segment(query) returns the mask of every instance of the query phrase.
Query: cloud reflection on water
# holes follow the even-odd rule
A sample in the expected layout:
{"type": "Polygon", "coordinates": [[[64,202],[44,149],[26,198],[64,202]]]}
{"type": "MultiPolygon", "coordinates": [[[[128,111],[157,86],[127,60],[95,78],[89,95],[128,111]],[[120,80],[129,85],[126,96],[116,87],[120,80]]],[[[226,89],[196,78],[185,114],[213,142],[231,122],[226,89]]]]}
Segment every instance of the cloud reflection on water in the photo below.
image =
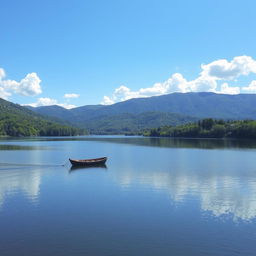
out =
{"type": "Polygon", "coordinates": [[[33,170],[26,169],[22,168],[11,168],[4,170],[5,169],[0,170],[0,207],[1,207],[6,199],[10,196],[19,193],[21,193],[32,202],[37,202],[40,192],[41,176],[41,172],[38,170],[33,169],[33,170]]]}
{"type": "Polygon", "coordinates": [[[133,170],[123,172],[118,172],[116,177],[123,188],[128,189],[134,185],[143,185],[152,190],[157,191],[167,191],[172,201],[179,203],[185,202],[187,200],[191,200],[191,196],[199,200],[200,204],[201,210],[205,212],[209,212],[218,217],[231,214],[234,221],[240,219],[245,221],[249,221],[256,217],[256,175],[241,179],[237,176],[221,175],[212,173],[211,175],[204,175],[200,172],[187,173],[185,172],[151,172],[136,172],[133,170]]]}

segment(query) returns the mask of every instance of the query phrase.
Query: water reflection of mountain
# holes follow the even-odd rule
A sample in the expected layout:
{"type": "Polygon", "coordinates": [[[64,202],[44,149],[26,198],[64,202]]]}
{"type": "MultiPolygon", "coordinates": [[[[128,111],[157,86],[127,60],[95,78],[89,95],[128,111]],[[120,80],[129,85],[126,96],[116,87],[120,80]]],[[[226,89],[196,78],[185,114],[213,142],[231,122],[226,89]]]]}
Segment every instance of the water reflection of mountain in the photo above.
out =
{"type": "Polygon", "coordinates": [[[3,151],[10,150],[45,150],[49,149],[49,147],[37,146],[31,146],[23,145],[7,144],[0,144],[0,151],[3,150],[3,151]]]}
{"type": "Polygon", "coordinates": [[[29,200],[33,202],[37,200],[38,197],[40,192],[41,176],[41,172],[38,170],[29,170],[18,168],[12,168],[4,170],[0,170],[0,206],[2,205],[7,197],[13,195],[17,193],[23,193],[29,200]]]}
{"type": "Polygon", "coordinates": [[[35,146],[23,146],[19,143],[25,142],[25,143],[29,142],[52,141],[89,141],[105,143],[126,144],[134,145],[139,146],[162,147],[167,148],[187,148],[210,149],[216,149],[227,148],[240,149],[238,148],[251,149],[256,148],[256,140],[236,139],[204,139],[182,138],[168,138],[133,136],[98,136],[87,136],[65,137],[35,137],[23,139],[13,138],[2,140],[4,144],[5,143],[17,143],[20,145],[0,145],[0,149],[5,150],[12,149],[16,150],[21,149],[48,149],[47,147],[39,146],[33,145],[35,146]],[[10,148],[15,147],[17,148],[10,148]]]}
{"type": "Polygon", "coordinates": [[[127,144],[141,146],[159,147],[180,148],[191,148],[210,149],[233,148],[256,148],[256,140],[248,140],[242,139],[244,140],[232,139],[204,139],[182,138],[156,138],[152,137],[124,136],[79,136],[77,137],[65,137],[43,138],[34,138],[30,140],[33,141],[88,141],[101,142],[123,144],[127,144]]]}
{"type": "Polygon", "coordinates": [[[181,203],[191,199],[191,196],[199,200],[200,204],[201,210],[210,212],[215,216],[219,217],[225,215],[232,215],[234,220],[239,219],[248,221],[256,217],[256,174],[245,174],[245,178],[240,178],[240,176],[233,175],[229,175],[229,173],[209,173],[205,174],[201,172],[179,172],[143,171],[134,172],[134,169],[116,173],[116,177],[123,188],[127,189],[134,185],[144,186],[148,189],[158,191],[160,190],[168,192],[172,201],[177,203],[181,203]]]}
{"type": "Polygon", "coordinates": [[[99,138],[95,137],[89,138],[89,136],[86,140],[98,141],[111,143],[128,144],[140,146],[160,147],[167,148],[190,148],[207,149],[236,148],[256,148],[256,141],[252,140],[246,140],[224,139],[200,139],[170,138],[136,137],[122,137],[110,138],[112,137],[106,138],[99,138]]]}

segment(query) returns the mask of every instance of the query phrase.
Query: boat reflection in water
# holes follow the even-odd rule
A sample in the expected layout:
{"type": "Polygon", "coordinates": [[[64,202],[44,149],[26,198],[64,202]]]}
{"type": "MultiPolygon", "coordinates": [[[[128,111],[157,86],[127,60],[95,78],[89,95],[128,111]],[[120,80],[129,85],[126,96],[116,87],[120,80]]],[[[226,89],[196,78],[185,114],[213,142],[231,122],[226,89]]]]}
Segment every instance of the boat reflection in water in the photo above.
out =
{"type": "Polygon", "coordinates": [[[72,172],[77,170],[92,169],[96,168],[99,169],[103,169],[107,170],[107,167],[105,163],[101,164],[89,165],[80,166],[76,166],[72,165],[69,170],[69,172],[72,172]]]}

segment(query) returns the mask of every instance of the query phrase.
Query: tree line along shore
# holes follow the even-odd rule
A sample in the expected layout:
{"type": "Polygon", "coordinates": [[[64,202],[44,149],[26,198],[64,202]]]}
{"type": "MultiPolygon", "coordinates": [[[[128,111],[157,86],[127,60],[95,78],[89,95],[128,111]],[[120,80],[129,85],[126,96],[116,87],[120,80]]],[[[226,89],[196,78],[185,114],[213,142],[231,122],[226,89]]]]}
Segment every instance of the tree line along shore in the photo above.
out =
{"type": "Polygon", "coordinates": [[[144,132],[143,136],[162,137],[173,137],[196,138],[235,138],[256,139],[256,120],[239,120],[233,121],[235,120],[230,121],[218,120],[210,118],[206,118],[193,123],[190,123],[178,126],[165,126],[148,130],[144,132]]]}
{"type": "Polygon", "coordinates": [[[16,115],[1,113],[0,116],[0,136],[12,136],[16,137],[29,136],[69,136],[82,135],[87,134],[86,129],[81,129],[66,125],[64,125],[50,121],[45,120],[39,117],[33,117],[33,118],[22,115],[16,115]]]}

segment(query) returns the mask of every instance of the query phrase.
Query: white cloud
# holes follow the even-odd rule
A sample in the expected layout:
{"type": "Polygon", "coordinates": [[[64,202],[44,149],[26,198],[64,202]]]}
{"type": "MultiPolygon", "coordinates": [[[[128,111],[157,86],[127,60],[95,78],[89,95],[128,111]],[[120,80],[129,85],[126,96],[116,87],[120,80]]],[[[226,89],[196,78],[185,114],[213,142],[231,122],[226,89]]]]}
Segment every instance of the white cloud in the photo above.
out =
{"type": "Polygon", "coordinates": [[[166,88],[166,92],[168,93],[180,91],[178,92],[188,92],[191,90],[188,87],[187,80],[181,75],[183,74],[178,73],[174,73],[168,80],[163,83],[163,87],[166,88]]]}
{"type": "Polygon", "coordinates": [[[62,107],[68,109],[76,108],[77,106],[72,104],[62,103],[59,104],[59,102],[57,105],[62,107]]]}
{"type": "MultiPolygon", "coordinates": [[[[156,83],[151,87],[146,88],[142,88],[136,91],[133,91],[129,88],[123,85],[114,90],[112,96],[104,96],[102,103],[107,105],[115,103],[120,101],[124,101],[132,98],[156,96],[177,92],[185,93],[188,92],[210,92],[232,94],[236,94],[240,93],[240,87],[235,86],[231,86],[226,83],[218,84],[218,81],[225,80],[234,80],[243,75],[248,75],[251,73],[256,73],[256,61],[252,57],[248,56],[239,56],[230,61],[225,59],[217,60],[205,65],[201,65],[202,70],[197,78],[188,82],[181,73],[174,73],[171,77],[162,83],[156,83]]],[[[242,88],[243,90],[248,91],[252,91],[256,92],[256,85],[252,84],[251,86],[242,88]]]]}
{"type": "Polygon", "coordinates": [[[244,91],[252,93],[252,92],[256,92],[256,80],[254,80],[252,81],[251,82],[249,85],[249,86],[241,88],[244,90],[244,91]]]}
{"type": "Polygon", "coordinates": [[[0,84],[2,87],[3,88],[7,91],[14,92],[16,93],[18,89],[19,85],[19,83],[17,81],[13,80],[2,80],[1,82],[0,80],[0,84]]]}
{"type": "Polygon", "coordinates": [[[1,81],[3,77],[4,79],[5,75],[5,72],[3,68],[0,68],[0,79],[1,81]]]}
{"type": "Polygon", "coordinates": [[[247,75],[251,73],[256,73],[256,61],[251,58],[253,57],[247,56],[240,56],[233,58],[234,59],[230,62],[229,62],[225,59],[218,60],[213,62],[206,65],[201,65],[202,71],[202,76],[209,76],[219,80],[232,80],[242,75],[247,75]]]}
{"type": "Polygon", "coordinates": [[[66,99],[73,98],[77,98],[81,96],[78,94],[72,93],[70,94],[64,94],[64,98],[68,98],[66,99]]]}
{"type": "Polygon", "coordinates": [[[115,100],[121,101],[133,98],[135,98],[139,97],[139,93],[137,92],[133,92],[127,87],[123,85],[121,86],[114,91],[114,94],[115,100]]]}
{"type": "Polygon", "coordinates": [[[28,74],[25,78],[21,80],[19,85],[18,88],[17,93],[18,93],[25,96],[34,96],[39,94],[42,93],[42,92],[40,84],[41,81],[37,74],[33,72],[33,73],[28,74]]]}
{"type": "Polygon", "coordinates": [[[198,77],[198,78],[187,83],[187,87],[189,88],[189,91],[194,92],[204,92],[202,91],[211,92],[216,92],[217,87],[217,83],[216,80],[211,77],[203,76],[198,77]]]}
{"type": "Polygon", "coordinates": [[[49,98],[39,98],[36,103],[28,104],[31,106],[35,107],[44,106],[55,105],[57,104],[57,100],[49,98]]]}
{"type": "Polygon", "coordinates": [[[131,91],[131,89],[123,85],[116,89],[111,97],[104,96],[102,103],[106,105],[112,104],[116,102],[128,100],[132,98],[146,97],[163,95],[169,93],[180,92],[184,93],[189,92],[199,92],[203,91],[216,92],[217,84],[216,80],[210,77],[203,77],[201,76],[196,79],[191,81],[187,81],[181,74],[175,72],[169,79],[162,83],[156,83],[151,87],[146,88],[142,88],[137,91],[131,91]]]}
{"type": "Polygon", "coordinates": [[[22,81],[18,82],[14,80],[4,79],[5,77],[5,73],[4,69],[0,68],[0,97],[2,97],[6,99],[14,93],[25,96],[34,96],[39,94],[42,93],[41,87],[40,84],[41,81],[37,74],[33,72],[26,75],[26,77],[20,80],[22,81]]]}
{"type": "Polygon", "coordinates": [[[71,104],[65,103],[57,103],[59,102],[55,99],[47,98],[48,97],[44,98],[38,98],[36,102],[35,103],[25,104],[23,105],[26,105],[34,107],[49,106],[53,105],[57,105],[67,109],[75,108],[76,106],[71,104]]]}
{"type": "Polygon", "coordinates": [[[122,85],[114,91],[112,97],[104,96],[102,101],[101,104],[108,105],[113,104],[116,102],[128,100],[132,98],[146,97],[162,95],[168,93],[170,93],[178,91],[186,92],[190,91],[188,87],[188,84],[186,80],[181,74],[177,73],[174,73],[168,80],[163,83],[155,83],[152,87],[146,88],[142,88],[137,91],[131,91],[130,88],[126,87],[127,86],[122,85]]]}
{"type": "Polygon", "coordinates": [[[238,87],[231,87],[227,84],[229,83],[224,83],[221,85],[221,89],[219,93],[228,94],[239,94],[240,92],[240,88],[238,87]]]}
{"type": "Polygon", "coordinates": [[[106,105],[110,105],[116,103],[114,101],[109,98],[111,97],[105,96],[104,96],[102,101],[101,104],[106,105]]]}
{"type": "Polygon", "coordinates": [[[7,99],[8,99],[8,98],[11,94],[7,92],[1,87],[0,88],[0,98],[7,99]]]}

